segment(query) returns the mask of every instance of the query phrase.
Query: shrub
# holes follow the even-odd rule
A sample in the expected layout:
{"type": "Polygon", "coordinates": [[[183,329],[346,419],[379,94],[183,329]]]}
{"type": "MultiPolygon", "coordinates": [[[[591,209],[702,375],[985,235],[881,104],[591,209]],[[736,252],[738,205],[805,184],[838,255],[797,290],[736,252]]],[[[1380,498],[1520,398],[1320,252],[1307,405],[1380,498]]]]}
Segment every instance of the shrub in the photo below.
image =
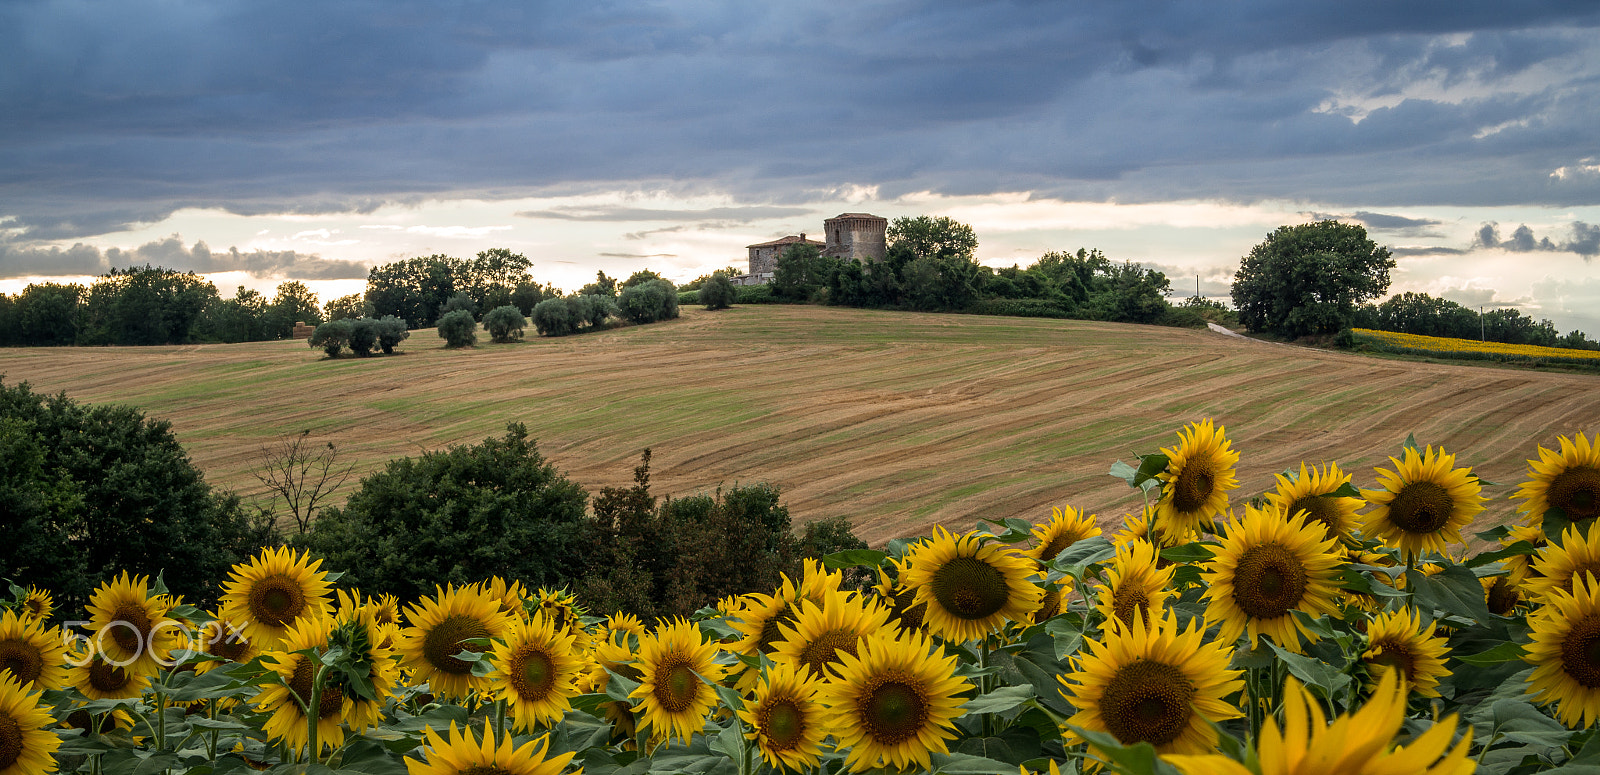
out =
{"type": "Polygon", "coordinates": [[[734,304],[758,304],[791,303],[791,300],[781,298],[773,296],[771,286],[765,285],[737,286],[734,304]]]}
{"type": "Polygon", "coordinates": [[[1189,307],[1175,306],[1169,308],[1155,321],[1159,325],[1177,327],[1202,329],[1207,328],[1207,321],[1201,311],[1189,307]]]}
{"type": "Polygon", "coordinates": [[[317,326],[307,343],[312,347],[322,347],[329,358],[338,357],[341,351],[349,342],[353,329],[353,322],[348,319],[327,321],[317,326]]]}
{"type": "Polygon", "coordinates": [[[699,299],[700,295],[698,290],[682,290],[678,292],[678,301],[680,305],[689,305],[699,303],[699,299]]]}
{"type": "Polygon", "coordinates": [[[464,293],[457,293],[449,298],[440,310],[441,318],[451,312],[464,311],[476,318],[477,306],[471,297],[464,293]]]}
{"type": "Polygon", "coordinates": [[[437,328],[438,336],[446,341],[446,348],[457,348],[473,346],[476,342],[477,323],[473,318],[471,313],[465,310],[456,310],[446,314],[438,321],[437,328]]]}
{"type": "Polygon", "coordinates": [[[569,304],[565,298],[550,298],[539,302],[532,311],[532,320],[538,334],[544,336],[562,336],[572,333],[573,328],[569,304]]]}
{"type": "Polygon", "coordinates": [[[659,279],[652,279],[625,288],[619,296],[617,304],[623,316],[635,323],[645,324],[678,317],[679,310],[677,292],[670,282],[659,279]]]}
{"type": "Polygon", "coordinates": [[[433,593],[435,584],[469,584],[497,575],[533,586],[559,587],[581,576],[579,542],[588,494],[542,458],[522,424],[510,424],[504,437],[390,461],[383,470],[365,478],[343,507],[324,509],[307,533],[292,540],[346,573],[340,584],[373,594],[390,593],[406,600],[433,593]]]}
{"type": "Polygon", "coordinates": [[[119,405],[80,405],[61,394],[47,397],[32,392],[26,383],[9,387],[0,382],[0,524],[5,525],[5,540],[0,541],[0,575],[54,591],[57,608],[65,618],[77,618],[94,587],[118,572],[163,576],[168,589],[201,606],[215,600],[231,565],[278,539],[268,518],[244,508],[237,497],[212,491],[165,421],[148,419],[136,408],[119,405]]]}
{"type": "Polygon", "coordinates": [[[377,322],[369,318],[359,318],[351,321],[351,326],[348,341],[348,345],[355,354],[361,357],[368,357],[378,345],[378,339],[377,322]]]}
{"type": "Polygon", "coordinates": [[[708,310],[726,309],[732,304],[736,294],[735,287],[730,279],[723,273],[717,271],[705,283],[700,291],[697,301],[704,304],[708,310]]]}
{"type": "Polygon", "coordinates": [[[485,314],[483,322],[486,330],[490,333],[493,341],[499,343],[506,343],[520,340],[527,322],[519,309],[511,305],[505,305],[496,308],[485,314]]]}
{"type": "Polygon", "coordinates": [[[968,306],[964,311],[971,314],[1068,319],[1076,317],[1058,302],[1042,299],[1014,299],[998,298],[980,300],[968,306]]]}
{"type": "Polygon", "coordinates": [[[585,322],[592,328],[598,328],[604,326],[606,319],[616,314],[618,310],[615,302],[611,297],[602,295],[588,295],[580,297],[587,300],[588,306],[584,315],[575,319],[575,324],[585,322]]]}
{"type": "Polygon", "coordinates": [[[379,345],[385,354],[392,354],[396,346],[409,337],[410,333],[404,320],[392,315],[386,315],[375,322],[379,345]]]}

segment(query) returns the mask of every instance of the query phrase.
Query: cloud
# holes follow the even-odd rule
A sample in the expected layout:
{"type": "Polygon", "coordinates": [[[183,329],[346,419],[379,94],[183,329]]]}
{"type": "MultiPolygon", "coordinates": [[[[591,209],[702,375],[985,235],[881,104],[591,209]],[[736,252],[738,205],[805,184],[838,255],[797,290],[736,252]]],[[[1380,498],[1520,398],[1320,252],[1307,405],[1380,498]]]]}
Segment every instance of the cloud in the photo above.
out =
{"type": "Polygon", "coordinates": [[[1390,247],[1390,253],[1399,258],[1432,256],[1441,255],[1462,255],[1471,251],[1465,249],[1436,246],[1408,246],[1404,247],[1390,247]]]}
{"type": "Polygon", "coordinates": [[[355,262],[325,259],[315,254],[305,254],[294,251],[242,251],[234,246],[223,252],[214,251],[202,240],[187,247],[177,234],[127,250],[110,248],[103,251],[96,247],[77,243],[70,248],[44,247],[0,240],[0,278],[101,275],[113,268],[147,264],[182,271],[205,273],[240,271],[261,279],[291,278],[317,280],[366,278],[368,268],[355,262]]]}
{"type": "Polygon", "coordinates": [[[1476,232],[1471,246],[1475,249],[1499,249],[1515,253],[1540,252],[1571,252],[1583,256],[1586,260],[1600,253],[1600,225],[1593,225],[1580,221],[1575,221],[1570,225],[1572,239],[1559,243],[1554,242],[1548,237],[1539,237],[1525,224],[1518,226],[1509,237],[1501,239],[1498,223],[1484,222],[1476,232]]]}
{"type": "Polygon", "coordinates": [[[730,221],[743,224],[754,221],[811,215],[812,209],[797,207],[763,206],[720,207],[686,210],[638,208],[621,206],[563,206],[546,210],[520,211],[515,214],[521,217],[584,221],[628,222],[643,221],[730,221]]]}
{"type": "Polygon", "coordinates": [[[623,258],[678,258],[677,254],[667,253],[641,254],[614,252],[602,252],[597,254],[602,257],[623,258]]]}

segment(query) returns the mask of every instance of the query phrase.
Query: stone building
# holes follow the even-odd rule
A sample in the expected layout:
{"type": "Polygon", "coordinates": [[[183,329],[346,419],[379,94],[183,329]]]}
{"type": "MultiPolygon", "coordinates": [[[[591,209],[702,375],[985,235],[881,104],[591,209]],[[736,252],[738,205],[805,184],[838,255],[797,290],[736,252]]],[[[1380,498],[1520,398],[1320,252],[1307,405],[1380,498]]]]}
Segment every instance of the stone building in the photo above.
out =
{"type": "Polygon", "coordinates": [[[888,220],[875,215],[860,213],[845,213],[824,221],[824,243],[807,239],[805,233],[747,246],[749,273],[732,278],[736,285],[759,285],[772,282],[779,256],[792,245],[804,244],[818,247],[822,254],[843,259],[878,260],[886,256],[886,235],[888,220]]]}

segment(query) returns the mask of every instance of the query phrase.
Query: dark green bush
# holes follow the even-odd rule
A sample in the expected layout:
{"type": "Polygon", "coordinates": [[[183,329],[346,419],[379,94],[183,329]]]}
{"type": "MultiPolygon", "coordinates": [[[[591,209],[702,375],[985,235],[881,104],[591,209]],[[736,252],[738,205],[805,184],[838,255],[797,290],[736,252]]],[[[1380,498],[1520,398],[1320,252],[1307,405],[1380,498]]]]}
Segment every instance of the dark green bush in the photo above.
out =
{"type": "Polygon", "coordinates": [[[75,619],[95,587],[116,572],[154,576],[162,573],[169,589],[193,604],[207,605],[216,599],[231,566],[264,546],[279,542],[268,518],[244,508],[236,496],[213,492],[171,431],[168,422],[149,419],[130,406],[76,404],[63,394],[48,397],[33,393],[26,384],[7,386],[0,382],[0,520],[6,539],[0,542],[0,576],[51,590],[64,617],[75,619]]]}
{"type": "Polygon", "coordinates": [[[511,424],[504,437],[390,461],[383,470],[365,478],[343,507],[323,510],[308,532],[292,540],[327,561],[326,566],[346,570],[341,586],[358,587],[369,594],[390,593],[407,600],[434,593],[434,584],[468,584],[496,575],[532,586],[561,587],[580,577],[584,566],[579,535],[584,528],[586,492],[543,460],[522,424],[511,424]]]}
{"type": "Polygon", "coordinates": [[[684,305],[690,305],[699,303],[699,299],[700,295],[698,290],[678,291],[678,300],[680,307],[684,305]]]}
{"type": "Polygon", "coordinates": [[[438,321],[437,328],[438,336],[446,341],[446,348],[457,348],[475,346],[477,325],[471,313],[463,309],[450,312],[446,314],[438,321]]]}
{"type": "Polygon", "coordinates": [[[573,332],[570,308],[566,300],[562,298],[551,298],[540,302],[534,307],[532,317],[537,333],[543,336],[563,336],[573,332]]]}
{"type": "Polygon", "coordinates": [[[1207,329],[1207,321],[1202,312],[1193,308],[1177,306],[1168,308],[1155,322],[1159,325],[1174,327],[1207,329]]]}
{"type": "Polygon", "coordinates": [[[490,334],[494,342],[501,343],[507,343],[520,340],[527,322],[518,308],[511,305],[505,305],[496,308],[485,314],[483,321],[485,328],[490,334]]]}
{"type": "Polygon", "coordinates": [[[409,337],[410,333],[404,320],[392,315],[386,315],[375,322],[379,345],[385,354],[392,354],[396,346],[409,337]]]}
{"type": "Polygon", "coordinates": [[[477,305],[470,296],[464,293],[457,293],[449,298],[440,310],[441,318],[449,313],[459,311],[465,311],[476,318],[477,312],[477,305]]]}
{"type": "Polygon", "coordinates": [[[736,290],[730,279],[723,273],[717,272],[702,285],[697,302],[702,303],[710,310],[726,309],[732,304],[736,295],[736,290]]]}
{"type": "Polygon", "coordinates": [[[677,292],[670,282],[660,279],[651,279],[624,288],[618,298],[617,304],[622,315],[634,323],[645,324],[678,317],[679,312],[677,292]]]}
{"type": "Polygon", "coordinates": [[[351,325],[348,341],[348,345],[355,354],[361,357],[368,357],[378,345],[378,331],[377,322],[369,318],[359,318],[349,321],[351,325]]]}
{"type": "Polygon", "coordinates": [[[353,328],[353,322],[347,319],[329,321],[318,325],[308,340],[309,347],[321,347],[329,357],[338,357],[342,349],[349,343],[353,328]]]}
{"type": "Polygon", "coordinates": [[[588,305],[585,314],[579,318],[574,319],[580,322],[586,321],[589,328],[599,328],[605,325],[607,319],[617,314],[618,310],[615,302],[611,297],[603,295],[584,295],[579,297],[586,300],[588,305]]]}
{"type": "Polygon", "coordinates": [[[756,304],[793,303],[792,300],[776,297],[772,293],[770,285],[738,286],[734,303],[742,305],[756,304]]]}
{"type": "Polygon", "coordinates": [[[969,305],[965,311],[971,314],[1068,319],[1076,317],[1059,302],[1041,299],[1018,299],[996,298],[980,300],[969,305]]]}

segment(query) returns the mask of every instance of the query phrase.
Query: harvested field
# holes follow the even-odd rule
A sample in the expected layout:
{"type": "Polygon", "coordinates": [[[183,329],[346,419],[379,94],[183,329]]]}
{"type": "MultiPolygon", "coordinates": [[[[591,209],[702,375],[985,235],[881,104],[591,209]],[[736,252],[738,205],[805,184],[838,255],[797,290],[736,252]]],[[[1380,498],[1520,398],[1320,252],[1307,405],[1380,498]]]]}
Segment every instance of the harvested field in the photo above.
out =
{"type": "Polygon", "coordinates": [[[388,459],[501,434],[508,421],[524,422],[545,456],[590,490],[628,483],[642,449],[654,449],[654,492],[682,495],[724,484],[765,480],[781,487],[796,522],[843,513],[870,542],[927,531],[935,522],[964,531],[980,517],[1048,518],[1050,506],[1072,504],[1110,518],[1138,509],[1139,496],[1106,473],[1113,461],[1175,443],[1175,431],[1188,421],[1213,416],[1242,453],[1240,497],[1271,488],[1273,474],[1304,461],[1338,460],[1365,487],[1375,486],[1372,471],[1411,432],[1423,443],[1442,444],[1493,482],[1497,502],[1479,524],[1503,521],[1511,512],[1504,500],[1540,444],[1553,445],[1557,434],[1600,430],[1600,377],[1381,360],[1231,338],[1205,331],[1071,321],[884,312],[803,306],[748,306],[713,313],[687,307],[681,320],[573,337],[446,352],[432,331],[415,331],[398,356],[328,361],[301,341],[149,348],[0,349],[0,375],[87,402],[128,402],[170,422],[210,481],[252,497],[261,491],[251,474],[263,443],[308,429],[314,441],[332,440],[363,474],[388,459]]]}

